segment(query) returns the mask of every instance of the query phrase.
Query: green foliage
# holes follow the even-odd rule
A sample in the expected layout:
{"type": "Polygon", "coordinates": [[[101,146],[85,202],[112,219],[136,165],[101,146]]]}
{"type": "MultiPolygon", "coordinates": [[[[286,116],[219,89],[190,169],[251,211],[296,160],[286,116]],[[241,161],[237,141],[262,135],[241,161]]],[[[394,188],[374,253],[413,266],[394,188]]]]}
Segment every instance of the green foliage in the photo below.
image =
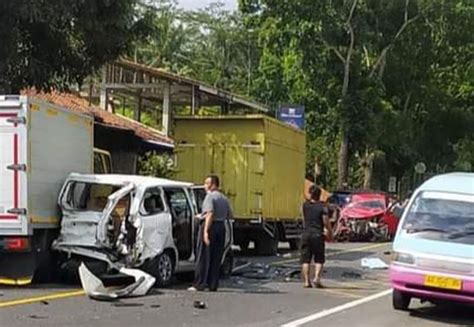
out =
{"type": "Polygon", "coordinates": [[[456,169],[460,171],[473,172],[474,170],[474,138],[471,136],[460,140],[453,146],[455,155],[456,155],[456,159],[454,165],[456,169]]]}
{"type": "Polygon", "coordinates": [[[147,32],[146,15],[137,9],[136,0],[78,0],[64,1],[58,0],[44,1],[16,0],[16,1],[0,1],[0,93],[16,93],[24,87],[33,86],[39,89],[48,89],[52,87],[59,89],[67,88],[73,84],[81,84],[85,77],[98,69],[105,63],[113,60],[126,51],[133,40],[147,32]]]}
{"type": "Polygon", "coordinates": [[[146,153],[139,158],[138,165],[138,172],[140,175],[157,177],[162,178],[173,178],[174,161],[171,155],[167,154],[159,154],[153,151],[151,151],[146,153]]]}
{"type": "Polygon", "coordinates": [[[425,161],[431,171],[455,169],[460,152],[465,154],[467,145],[458,141],[464,138],[472,141],[472,107],[474,92],[473,45],[474,3],[464,0],[438,1],[418,0],[377,0],[329,1],[297,0],[293,1],[241,0],[239,6],[252,26],[258,26],[259,45],[262,49],[255,93],[256,98],[275,104],[288,102],[304,104],[307,110],[308,167],[312,167],[316,157],[321,158],[323,169],[331,174],[326,179],[330,186],[334,186],[336,170],[334,157],[339,156],[342,131],[346,132],[349,139],[349,181],[355,185],[362,185],[364,155],[357,158],[357,154],[365,153],[375,159],[386,172],[373,174],[382,181],[389,174],[401,177],[411,173],[416,162],[425,161]]]}
{"type": "Polygon", "coordinates": [[[218,3],[212,4],[207,8],[196,11],[187,12],[178,8],[175,1],[166,0],[148,1],[152,7],[151,13],[153,25],[153,31],[147,39],[142,39],[136,42],[134,52],[129,54],[132,59],[155,67],[163,68],[204,81],[214,86],[230,90],[243,94],[250,94],[252,89],[254,76],[257,69],[259,54],[258,50],[254,45],[256,34],[245,27],[241,15],[235,12],[228,12],[218,3]]]}

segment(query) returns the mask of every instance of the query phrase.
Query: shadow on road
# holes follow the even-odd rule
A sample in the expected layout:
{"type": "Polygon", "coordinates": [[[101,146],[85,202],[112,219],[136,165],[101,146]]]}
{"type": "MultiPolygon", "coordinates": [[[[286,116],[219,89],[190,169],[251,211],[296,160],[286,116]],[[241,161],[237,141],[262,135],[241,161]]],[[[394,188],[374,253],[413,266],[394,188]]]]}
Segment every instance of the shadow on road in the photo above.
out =
{"type": "Polygon", "coordinates": [[[454,324],[458,326],[474,326],[474,317],[473,313],[474,306],[462,305],[447,304],[445,305],[435,305],[418,309],[412,310],[410,313],[411,316],[432,321],[437,322],[449,324],[454,324]]]}

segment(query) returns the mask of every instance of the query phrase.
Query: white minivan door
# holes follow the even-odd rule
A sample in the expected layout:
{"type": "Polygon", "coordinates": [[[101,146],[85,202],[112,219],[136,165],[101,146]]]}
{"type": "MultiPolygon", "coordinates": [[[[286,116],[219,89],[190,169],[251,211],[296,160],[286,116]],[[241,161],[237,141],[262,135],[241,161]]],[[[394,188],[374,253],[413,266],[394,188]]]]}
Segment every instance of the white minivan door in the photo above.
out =
{"type": "Polygon", "coordinates": [[[142,249],[140,259],[143,260],[154,257],[159,254],[165,249],[173,246],[172,233],[172,219],[164,204],[163,194],[161,188],[157,187],[152,187],[147,189],[146,189],[140,202],[138,213],[142,229],[141,240],[137,240],[142,243],[142,249]]]}

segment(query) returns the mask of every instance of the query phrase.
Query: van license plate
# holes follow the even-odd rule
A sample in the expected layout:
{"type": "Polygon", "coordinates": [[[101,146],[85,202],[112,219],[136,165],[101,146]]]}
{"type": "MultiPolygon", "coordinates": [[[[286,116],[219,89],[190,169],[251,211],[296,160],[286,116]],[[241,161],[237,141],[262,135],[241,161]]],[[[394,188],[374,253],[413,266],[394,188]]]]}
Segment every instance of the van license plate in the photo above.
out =
{"type": "Polygon", "coordinates": [[[461,290],[462,288],[462,281],[463,280],[454,278],[438,276],[430,275],[426,275],[425,278],[424,282],[424,286],[435,287],[445,289],[457,290],[461,290]]]}

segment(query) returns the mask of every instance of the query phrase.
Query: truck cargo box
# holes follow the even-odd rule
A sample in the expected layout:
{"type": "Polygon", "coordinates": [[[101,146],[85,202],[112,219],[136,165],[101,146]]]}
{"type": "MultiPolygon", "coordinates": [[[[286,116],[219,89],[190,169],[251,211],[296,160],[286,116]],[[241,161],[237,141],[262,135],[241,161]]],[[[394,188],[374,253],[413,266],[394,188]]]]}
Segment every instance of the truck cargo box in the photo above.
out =
{"type": "MultiPolygon", "coordinates": [[[[287,232],[288,223],[301,223],[301,208],[305,177],[305,133],[291,126],[264,115],[245,116],[176,117],[175,122],[176,162],[176,174],[178,179],[201,184],[208,173],[217,174],[221,180],[221,188],[231,202],[237,222],[235,233],[239,234],[239,228],[251,224],[259,225],[271,233],[272,229],[278,229],[280,240],[288,240],[295,235],[287,232]]],[[[257,242],[260,237],[251,235],[254,231],[248,231],[249,238],[257,242]]],[[[240,235],[236,235],[237,241],[240,235]]]]}
{"type": "Polygon", "coordinates": [[[93,117],[82,115],[31,97],[21,96],[0,96],[0,253],[0,278],[15,275],[29,279],[35,266],[34,253],[46,254],[48,250],[46,245],[53,237],[59,225],[57,198],[62,184],[71,172],[91,173],[93,169],[93,117]],[[13,257],[9,257],[7,253],[13,253],[13,257]],[[18,257],[18,264],[14,263],[18,257]]]}

